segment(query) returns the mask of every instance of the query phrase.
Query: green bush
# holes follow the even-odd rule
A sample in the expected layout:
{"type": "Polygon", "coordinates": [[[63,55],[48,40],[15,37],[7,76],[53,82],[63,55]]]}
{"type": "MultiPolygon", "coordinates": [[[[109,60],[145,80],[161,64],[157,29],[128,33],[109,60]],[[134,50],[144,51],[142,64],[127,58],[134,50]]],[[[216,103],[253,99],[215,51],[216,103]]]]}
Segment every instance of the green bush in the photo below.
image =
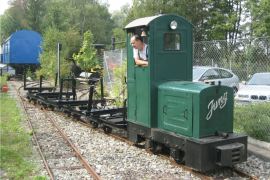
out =
{"type": "Polygon", "coordinates": [[[264,102],[266,103],[254,103],[247,106],[236,106],[234,109],[234,131],[246,134],[256,139],[265,141],[270,142],[270,131],[268,127],[269,127],[270,123],[270,103],[264,102]]]}
{"type": "Polygon", "coordinates": [[[33,81],[35,79],[35,75],[31,70],[29,67],[26,73],[26,78],[30,77],[33,81]]]}
{"type": "Polygon", "coordinates": [[[7,74],[3,75],[5,76],[0,76],[0,87],[2,88],[3,85],[7,84],[6,80],[7,82],[7,74]]]}

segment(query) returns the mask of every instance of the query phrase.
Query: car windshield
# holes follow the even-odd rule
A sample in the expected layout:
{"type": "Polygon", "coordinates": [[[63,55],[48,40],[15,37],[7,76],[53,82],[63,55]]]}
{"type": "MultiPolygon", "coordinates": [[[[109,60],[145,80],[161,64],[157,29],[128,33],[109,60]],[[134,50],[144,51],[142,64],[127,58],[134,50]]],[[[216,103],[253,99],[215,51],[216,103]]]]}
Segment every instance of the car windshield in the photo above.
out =
{"type": "Polygon", "coordinates": [[[270,73],[268,74],[256,74],[252,77],[248,83],[248,85],[270,85],[270,73]]]}
{"type": "Polygon", "coordinates": [[[198,78],[205,70],[206,69],[199,69],[193,68],[193,80],[198,78]]]}

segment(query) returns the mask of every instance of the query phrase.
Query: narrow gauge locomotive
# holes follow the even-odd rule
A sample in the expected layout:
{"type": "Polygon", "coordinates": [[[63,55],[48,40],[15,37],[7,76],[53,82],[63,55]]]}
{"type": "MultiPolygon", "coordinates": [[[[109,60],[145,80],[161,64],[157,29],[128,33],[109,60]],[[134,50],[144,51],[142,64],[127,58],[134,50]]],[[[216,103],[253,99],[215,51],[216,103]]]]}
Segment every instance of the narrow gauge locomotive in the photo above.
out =
{"type": "MultiPolygon", "coordinates": [[[[83,115],[88,122],[96,129],[99,123],[106,133],[111,132],[111,128],[115,127],[127,130],[127,139],[136,144],[146,141],[146,147],[154,152],[158,152],[165,148],[170,150],[170,154],[173,159],[179,163],[183,163],[192,168],[202,172],[226,166],[232,166],[247,160],[247,136],[233,132],[233,106],[234,100],[232,88],[222,85],[192,83],[193,24],[186,19],[178,15],[170,14],[167,15],[161,14],[159,15],[137,19],[128,24],[125,28],[127,33],[127,64],[128,72],[127,76],[128,96],[128,107],[124,102],[124,107],[114,108],[96,108],[98,102],[102,105],[106,104],[106,100],[103,96],[100,100],[93,100],[93,86],[90,87],[89,100],[76,100],[76,92],[73,87],[71,92],[62,92],[63,79],[61,81],[60,92],[42,92],[45,90],[53,90],[42,86],[42,77],[39,88],[27,88],[25,85],[25,90],[28,90],[27,97],[30,101],[34,100],[43,105],[52,108],[57,107],[68,115],[79,116],[83,115]],[[133,35],[144,33],[144,43],[148,44],[148,66],[137,66],[134,61],[133,54],[133,48],[130,44],[130,39],[133,35]]],[[[75,79],[65,79],[72,82],[75,87],[75,79]]]]}
{"type": "Polygon", "coordinates": [[[128,111],[127,126],[128,140],[138,143],[146,140],[146,147],[155,152],[160,150],[164,146],[169,147],[171,156],[178,162],[185,162],[186,165],[200,171],[206,171],[217,168],[221,166],[230,166],[247,160],[247,136],[239,134],[233,132],[233,106],[234,100],[232,88],[220,85],[192,83],[193,50],[193,31],[194,25],[186,19],[177,15],[169,14],[167,15],[160,15],[142,18],[135,20],[128,24],[125,28],[127,32],[127,56],[128,76],[127,80],[128,90],[128,111]],[[144,43],[148,44],[148,66],[135,66],[133,56],[133,47],[129,45],[130,39],[134,34],[145,34],[144,43]]]}

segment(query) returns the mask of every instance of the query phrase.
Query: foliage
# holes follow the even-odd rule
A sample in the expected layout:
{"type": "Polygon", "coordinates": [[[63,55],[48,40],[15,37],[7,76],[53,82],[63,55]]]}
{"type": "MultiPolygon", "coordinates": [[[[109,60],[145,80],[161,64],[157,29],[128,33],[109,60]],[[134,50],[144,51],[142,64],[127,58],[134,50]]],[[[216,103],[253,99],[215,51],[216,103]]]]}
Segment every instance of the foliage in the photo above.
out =
{"type": "Polygon", "coordinates": [[[84,33],[84,41],[83,45],[80,50],[78,54],[79,55],[73,55],[74,60],[76,61],[78,65],[81,65],[81,69],[86,71],[91,69],[92,68],[96,67],[98,64],[97,51],[93,45],[94,39],[93,34],[90,32],[92,31],[88,31],[84,33]]]}
{"type": "Polygon", "coordinates": [[[249,30],[249,31],[245,33],[248,34],[252,37],[253,36],[257,37],[268,36],[270,35],[270,16],[269,12],[270,4],[270,0],[248,0],[245,5],[247,10],[246,13],[246,18],[247,18],[251,19],[245,25],[247,30],[248,28],[249,30]]]}
{"type": "Polygon", "coordinates": [[[57,46],[59,42],[62,44],[62,49],[60,52],[60,76],[68,75],[70,72],[71,63],[66,61],[65,59],[67,58],[68,52],[68,48],[65,41],[65,33],[61,32],[57,29],[54,27],[50,27],[46,29],[43,39],[43,44],[41,44],[41,48],[43,52],[42,55],[40,52],[39,56],[39,60],[41,67],[41,69],[37,70],[37,76],[43,75],[45,78],[54,79],[55,75],[56,72],[57,74],[58,68],[58,61],[57,52],[58,54],[57,46]]]}
{"type": "MultiPolygon", "coordinates": [[[[126,61],[123,61],[122,66],[121,64],[117,64],[112,70],[113,71],[112,74],[114,78],[112,80],[113,87],[111,91],[110,92],[110,96],[115,99],[114,104],[118,106],[123,106],[123,103],[125,99],[127,96],[127,91],[126,86],[125,79],[127,76],[127,65],[126,61]]],[[[103,73],[106,74],[108,73],[103,73]]]]}
{"type": "Polygon", "coordinates": [[[270,115],[269,111],[270,107],[270,103],[266,102],[264,103],[253,103],[247,106],[241,106],[239,105],[234,108],[234,130],[237,132],[243,133],[248,135],[256,139],[265,141],[270,142],[270,135],[269,131],[267,127],[269,126],[270,122],[270,115]]]}
{"type": "Polygon", "coordinates": [[[28,68],[26,74],[26,78],[30,77],[33,81],[35,78],[35,74],[33,73],[32,72],[30,68],[28,68]]]}
{"type": "Polygon", "coordinates": [[[240,33],[241,33],[239,28],[243,9],[242,5],[244,1],[245,0],[222,0],[224,1],[216,0],[211,0],[207,2],[209,2],[209,6],[208,10],[210,14],[211,15],[207,17],[206,28],[206,32],[207,40],[213,40],[211,39],[220,40],[226,40],[228,39],[232,44],[236,43],[236,40],[240,33]]]}
{"type": "Polygon", "coordinates": [[[32,148],[29,144],[31,139],[30,133],[25,131],[20,125],[21,121],[25,121],[25,117],[21,116],[20,109],[16,106],[17,100],[8,98],[8,93],[1,93],[0,97],[1,109],[0,107],[1,120],[1,124],[0,129],[1,127],[1,158],[0,165],[6,172],[8,177],[2,177],[5,179],[32,179],[28,177],[32,177],[39,172],[38,168],[35,164],[31,163],[31,159],[28,158],[32,156],[32,148]]]}
{"type": "Polygon", "coordinates": [[[124,29],[122,28],[126,25],[124,24],[125,22],[126,17],[129,12],[129,4],[126,4],[122,6],[120,11],[117,10],[113,12],[112,19],[115,23],[117,28],[120,29],[124,29]]]}
{"type": "Polygon", "coordinates": [[[69,48],[69,50],[67,56],[69,58],[71,58],[72,57],[74,53],[78,53],[82,44],[82,39],[81,35],[77,32],[71,29],[67,32],[66,32],[64,40],[69,48]]]}
{"type": "Polygon", "coordinates": [[[28,0],[28,2],[25,7],[24,11],[24,19],[25,17],[27,27],[31,30],[35,31],[39,33],[41,33],[42,26],[41,22],[42,16],[44,9],[44,4],[45,0],[28,0]]]}
{"type": "Polygon", "coordinates": [[[20,13],[18,11],[14,11],[11,8],[10,13],[5,12],[0,18],[1,18],[1,32],[3,40],[7,39],[9,36],[18,30],[20,30],[24,29],[24,27],[21,21],[20,17],[20,13]]]}
{"type": "Polygon", "coordinates": [[[3,85],[7,84],[7,82],[8,74],[3,75],[5,76],[0,76],[0,87],[2,88],[3,85]]]}

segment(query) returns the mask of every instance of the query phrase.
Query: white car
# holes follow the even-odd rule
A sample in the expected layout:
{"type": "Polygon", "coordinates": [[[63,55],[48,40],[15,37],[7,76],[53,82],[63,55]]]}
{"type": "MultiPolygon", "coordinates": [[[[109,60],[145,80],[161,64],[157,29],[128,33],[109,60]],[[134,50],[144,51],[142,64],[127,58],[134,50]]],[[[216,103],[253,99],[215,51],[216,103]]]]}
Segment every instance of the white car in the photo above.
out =
{"type": "Polygon", "coordinates": [[[229,70],[222,68],[217,67],[199,66],[193,66],[193,82],[196,82],[205,83],[205,81],[214,81],[217,86],[219,80],[220,82],[221,80],[221,85],[228,86],[233,88],[235,95],[239,88],[239,78],[233,73],[229,70]]]}
{"type": "Polygon", "coordinates": [[[257,73],[253,75],[253,76],[249,81],[247,84],[244,80],[242,83],[242,84],[246,85],[239,90],[235,97],[236,100],[244,101],[249,102],[261,102],[270,101],[270,73],[257,73]]]}

